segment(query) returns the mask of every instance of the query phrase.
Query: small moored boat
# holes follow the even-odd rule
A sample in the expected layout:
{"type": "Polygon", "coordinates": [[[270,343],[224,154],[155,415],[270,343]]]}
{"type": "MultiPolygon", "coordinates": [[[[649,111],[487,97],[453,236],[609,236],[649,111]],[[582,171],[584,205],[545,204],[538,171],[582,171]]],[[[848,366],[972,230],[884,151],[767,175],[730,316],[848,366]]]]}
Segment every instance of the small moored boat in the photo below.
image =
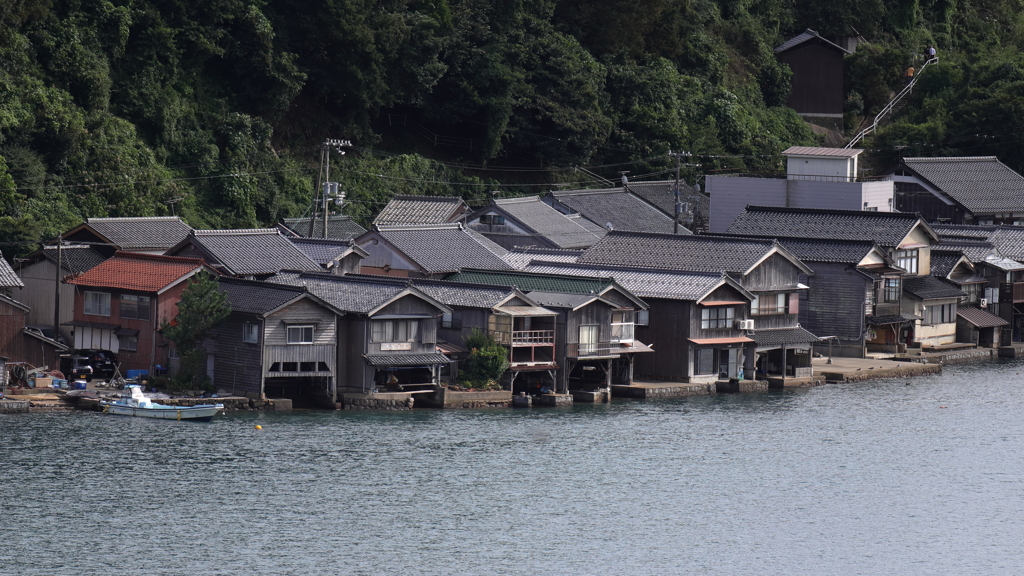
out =
{"type": "Polygon", "coordinates": [[[204,421],[210,421],[216,414],[224,409],[224,404],[211,404],[191,406],[170,406],[154,403],[144,395],[140,385],[129,385],[124,388],[130,391],[130,397],[122,400],[101,402],[103,412],[112,414],[162,419],[204,421]]]}

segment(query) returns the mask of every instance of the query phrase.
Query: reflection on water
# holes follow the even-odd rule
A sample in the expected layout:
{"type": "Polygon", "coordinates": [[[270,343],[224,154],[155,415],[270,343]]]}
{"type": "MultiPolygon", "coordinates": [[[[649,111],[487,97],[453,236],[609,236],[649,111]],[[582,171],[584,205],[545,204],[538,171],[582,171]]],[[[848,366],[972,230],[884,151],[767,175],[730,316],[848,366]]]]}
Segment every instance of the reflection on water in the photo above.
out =
{"type": "Polygon", "coordinates": [[[794,391],[643,402],[618,400],[610,405],[582,405],[569,409],[466,411],[254,413],[235,413],[206,424],[120,418],[91,413],[0,416],[3,519],[0,523],[0,574],[564,574],[568,575],[677,574],[1009,574],[1022,568],[1020,536],[1024,531],[1020,361],[948,368],[941,377],[862,383],[794,391]]]}

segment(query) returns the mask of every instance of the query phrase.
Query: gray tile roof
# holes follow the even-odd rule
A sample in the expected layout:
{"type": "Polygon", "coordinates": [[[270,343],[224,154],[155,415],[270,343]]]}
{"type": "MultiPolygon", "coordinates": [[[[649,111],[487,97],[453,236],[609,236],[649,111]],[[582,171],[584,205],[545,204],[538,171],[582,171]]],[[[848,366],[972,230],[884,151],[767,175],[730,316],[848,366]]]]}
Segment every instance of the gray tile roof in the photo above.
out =
{"type": "Polygon", "coordinates": [[[612,284],[612,279],[608,277],[585,277],[581,275],[540,274],[536,273],[514,271],[510,272],[479,270],[469,270],[451,275],[446,280],[459,282],[481,284],[513,286],[524,292],[531,293],[535,291],[571,294],[596,294],[600,293],[612,284]]]}
{"type": "Polygon", "coordinates": [[[583,252],[580,250],[569,250],[537,248],[511,248],[503,259],[516,269],[522,269],[529,265],[532,260],[538,259],[547,261],[567,263],[574,263],[583,252]]]}
{"type": "Polygon", "coordinates": [[[597,242],[599,237],[585,228],[579,223],[579,219],[571,219],[542,201],[539,196],[530,196],[521,198],[499,199],[493,201],[493,206],[550,242],[559,248],[586,248],[597,242]]]}
{"type": "Polygon", "coordinates": [[[582,294],[558,292],[540,291],[530,291],[530,298],[542,306],[548,308],[567,308],[574,309],[600,297],[594,294],[582,294]]]}
{"type": "Polygon", "coordinates": [[[997,157],[948,157],[946,158],[903,158],[903,165],[975,214],[991,214],[999,212],[1018,212],[1024,210],[1024,177],[998,161],[997,157]]]}
{"type": "Polygon", "coordinates": [[[933,276],[924,276],[904,280],[903,285],[904,292],[923,300],[931,299],[950,298],[958,298],[967,295],[957,288],[948,283],[933,276]]]}
{"type": "Polygon", "coordinates": [[[988,240],[994,245],[1001,255],[1020,261],[1024,261],[1024,227],[1012,226],[1002,226],[993,231],[988,240]]]}
{"type": "Polygon", "coordinates": [[[305,293],[301,287],[280,285],[266,282],[244,280],[227,277],[220,277],[219,282],[220,291],[226,294],[230,305],[233,312],[261,315],[273,310],[305,293]]]}
{"type": "Polygon", "coordinates": [[[926,225],[919,215],[906,213],[839,210],[825,210],[747,206],[728,229],[729,234],[752,235],[775,235],[787,237],[820,238],[851,240],[872,240],[884,247],[895,247],[920,223],[926,225]]]}
{"type": "MultiPolygon", "coordinates": [[[[675,208],[675,196],[672,191],[675,184],[675,180],[663,180],[661,181],[632,181],[628,183],[628,190],[635,195],[654,205],[668,216],[673,217],[675,208]]],[[[680,202],[690,203],[695,217],[707,222],[710,214],[710,203],[708,197],[683,182],[680,182],[680,202]]]]}
{"type": "Polygon", "coordinates": [[[25,287],[21,279],[14,271],[5,258],[4,259],[0,253],[0,287],[25,287]]]}
{"type": "MultiPolygon", "coordinates": [[[[106,257],[91,246],[77,245],[72,245],[68,246],[63,246],[60,250],[61,266],[72,273],[86,272],[106,260],[106,257]]],[[[56,246],[43,247],[43,254],[53,262],[57,262],[57,254],[58,250],[56,246]]]]}
{"type": "Polygon", "coordinates": [[[417,279],[413,281],[413,285],[436,300],[448,306],[480,308],[494,308],[515,294],[515,290],[508,286],[491,286],[435,280],[425,280],[417,279]]]}
{"type": "Polygon", "coordinates": [[[943,278],[947,277],[952,271],[959,260],[964,256],[963,253],[957,250],[938,250],[932,249],[930,259],[931,275],[936,277],[943,278]]]}
{"type": "Polygon", "coordinates": [[[193,229],[177,217],[125,217],[123,218],[87,218],[86,225],[97,233],[108,239],[121,249],[133,250],[154,249],[167,249],[176,245],[193,229]]]}
{"type": "Polygon", "coordinates": [[[395,247],[422,267],[429,273],[455,272],[463,268],[477,268],[499,270],[508,270],[513,268],[503,259],[508,251],[480,234],[469,229],[465,229],[459,224],[407,227],[379,227],[377,232],[395,247]]]}
{"type": "Polygon", "coordinates": [[[778,242],[796,256],[806,262],[850,263],[857,264],[877,246],[872,240],[842,240],[777,237],[778,242]]]}
{"type": "Polygon", "coordinates": [[[775,346],[803,344],[810,344],[819,342],[819,338],[807,330],[801,327],[795,327],[791,328],[769,329],[756,330],[752,337],[757,346],[775,346]]]}
{"type": "MultiPolygon", "coordinates": [[[[673,233],[674,227],[673,219],[660,210],[638,197],[625,191],[621,188],[598,190],[551,191],[545,198],[545,202],[559,204],[581,215],[600,226],[605,226],[610,223],[613,230],[623,230],[645,232],[673,233]]],[[[690,233],[685,228],[681,227],[681,233],[690,233]]]]}
{"type": "Polygon", "coordinates": [[[806,42],[813,41],[818,41],[845,54],[849,54],[849,51],[829,41],[822,37],[815,31],[808,28],[802,33],[788,40],[779,46],[775,47],[774,51],[778,53],[784,52],[794,48],[806,42]]]}
{"type": "Polygon", "coordinates": [[[357,248],[352,240],[337,240],[294,237],[287,239],[312,260],[324,267],[338,258],[347,254],[355,249],[362,251],[362,248],[357,248]]]}
{"type": "Polygon", "coordinates": [[[410,287],[409,280],[400,278],[358,276],[354,277],[315,273],[283,272],[266,280],[274,283],[305,287],[311,293],[342,311],[360,314],[366,314],[392,300],[410,287]]]}
{"type": "Polygon", "coordinates": [[[647,270],[622,267],[605,267],[582,265],[566,265],[555,262],[535,261],[523,271],[546,274],[575,275],[602,278],[614,278],[620,285],[641,298],[656,298],[695,301],[704,297],[722,281],[721,273],[699,272],[679,272],[647,270]]]}
{"type": "MultiPolygon", "coordinates": [[[[341,215],[329,215],[327,229],[327,239],[346,240],[357,237],[366,232],[366,229],[354,221],[349,216],[341,215]]],[[[284,225],[290,230],[299,236],[313,238],[324,238],[322,217],[314,220],[310,230],[310,218],[284,218],[284,225]]]]}
{"type": "Polygon", "coordinates": [[[653,269],[719,273],[723,272],[745,273],[775,247],[775,240],[703,235],[648,234],[616,231],[609,234],[597,244],[586,251],[577,261],[581,264],[616,266],[629,266],[653,269]]]}
{"type": "Polygon", "coordinates": [[[397,225],[438,224],[451,222],[459,216],[467,207],[466,203],[459,197],[444,197],[395,195],[381,211],[373,221],[373,225],[397,225]]]}
{"type": "Polygon", "coordinates": [[[950,242],[944,241],[936,247],[944,251],[953,251],[963,253],[973,263],[984,261],[986,257],[994,252],[995,248],[992,244],[986,241],[978,242],[950,242]]]}
{"type": "Polygon", "coordinates": [[[302,270],[315,271],[321,269],[320,265],[312,260],[284,236],[275,228],[267,229],[215,230],[196,230],[173,250],[176,251],[190,241],[203,253],[207,255],[213,260],[212,265],[220,265],[223,271],[231,275],[240,276],[273,274],[283,270],[302,270]]]}
{"type": "Polygon", "coordinates": [[[920,317],[908,314],[901,314],[897,315],[874,316],[870,315],[866,316],[867,323],[871,325],[877,325],[900,324],[906,322],[912,322],[920,318],[920,317]]]}
{"type": "Polygon", "coordinates": [[[963,238],[973,238],[982,240],[986,240],[997,228],[996,226],[981,226],[961,224],[947,224],[937,223],[932,225],[932,228],[944,239],[948,237],[963,238]]]}

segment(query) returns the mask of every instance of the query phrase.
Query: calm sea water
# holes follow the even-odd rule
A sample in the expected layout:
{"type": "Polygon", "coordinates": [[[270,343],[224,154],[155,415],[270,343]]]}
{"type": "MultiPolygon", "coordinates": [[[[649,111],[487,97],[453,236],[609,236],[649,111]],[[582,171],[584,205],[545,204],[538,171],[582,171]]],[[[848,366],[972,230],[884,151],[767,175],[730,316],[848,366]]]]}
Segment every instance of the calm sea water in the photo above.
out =
{"type": "Polygon", "coordinates": [[[383,574],[622,575],[697,574],[754,575],[1015,574],[1024,569],[1024,362],[947,367],[943,376],[820,387],[806,390],[667,401],[626,401],[564,409],[388,413],[302,412],[287,414],[233,413],[208,424],[123,418],[95,413],[0,415],[0,574],[60,575],[162,574],[373,575],[383,574]]]}

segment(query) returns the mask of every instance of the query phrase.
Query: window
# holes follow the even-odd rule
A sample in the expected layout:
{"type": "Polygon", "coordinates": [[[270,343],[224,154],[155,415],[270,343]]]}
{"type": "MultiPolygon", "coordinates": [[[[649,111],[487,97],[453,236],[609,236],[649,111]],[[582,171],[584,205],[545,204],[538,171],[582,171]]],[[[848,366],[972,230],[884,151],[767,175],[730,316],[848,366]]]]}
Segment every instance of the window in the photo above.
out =
{"type": "Polygon", "coordinates": [[[442,319],[442,328],[458,329],[462,329],[462,311],[454,311],[451,313],[444,313],[442,319]]]}
{"type": "Polygon", "coordinates": [[[695,351],[695,373],[698,375],[714,374],[716,372],[715,367],[715,349],[699,349],[695,351]]]}
{"type": "Polygon", "coordinates": [[[484,224],[499,225],[505,225],[505,218],[501,215],[488,214],[480,217],[480,222],[484,224]]]}
{"type": "Polygon", "coordinates": [[[120,318],[125,319],[129,319],[150,320],[150,297],[127,294],[122,294],[120,297],[120,318]]]}
{"type": "Polygon", "coordinates": [[[758,296],[751,302],[751,315],[784,314],[788,312],[789,293],[781,293],[779,294],[773,294],[758,296]]]}
{"type": "Polygon", "coordinates": [[[730,307],[717,307],[715,308],[704,308],[702,311],[702,320],[701,325],[702,329],[714,329],[731,328],[734,317],[734,308],[730,307]]]}
{"type": "Polygon", "coordinates": [[[86,315],[109,316],[111,312],[110,307],[111,294],[107,293],[86,291],[84,294],[84,310],[86,315]]]}
{"type": "Polygon", "coordinates": [[[599,327],[594,325],[587,325],[579,327],[579,356],[591,355],[597,353],[597,345],[598,341],[599,327]]]}
{"type": "Polygon", "coordinates": [[[976,304],[982,296],[981,295],[985,285],[976,283],[974,284],[965,284],[960,286],[961,290],[965,292],[968,295],[961,299],[961,303],[968,304],[976,304]]]}
{"type": "Polygon", "coordinates": [[[913,250],[897,250],[894,255],[897,266],[905,270],[911,274],[918,274],[918,269],[919,251],[915,249],[913,250]]]}
{"type": "Polygon", "coordinates": [[[118,343],[120,350],[124,351],[128,351],[132,352],[137,351],[138,343],[138,336],[118,336],[118,343]]]}
{"type": "Polygon", "coordinates": [[[384,320],[382,321],[373,321],[371,326],[373,342],[411,342],[416,340],[418,335],[419,320],[384,320]]]}
{"type": "Polygon", "coordinates": [[[649,310],[639,310],[635,312],[635,324],[642,326],[649,326],[649,310]]]}
{"type": "Polygon", "coordinates": [[[634,325],[633,318],[635,313],[631,310],[626,310],[612,312],[611,327],[611,340],[614,342],[628,342],[634,340],[634,325]]]}
{"type": "Polygon", "coordinates": [[[313,343],[314,327],[310,325],[308,326],[287,326],[287,344],[309,344],[313,343]]]}
{"type": "Polygon", "coordinates": [[[879,286],[873,282],[866,285],[865,296],[865,313],[871,316],[874,312],[874,308],[876,301],[876,292],[879,286]]]}
{"type": "Polygon", "coordinates": [[[883,294],[884,302],[889,303],[896,303],[900,302],[901,296],[901,278],[886,278],[884,281],[884,287],[883,294]]]}
{"type": "Polygon", "coordinates": [[[922,315],[922,324],[927,325],[932,325],[944,323],[951,323],[956,321],[957,304],[953,303],[948,304],[934,305],[926,305],[922,315]]]}
{"type": "Polygon", "coordinates": [[[259,339],[259,325],[254,323],[244,323],[243,326],[242,341],[249,343],[258,343],[259,339]]]}

